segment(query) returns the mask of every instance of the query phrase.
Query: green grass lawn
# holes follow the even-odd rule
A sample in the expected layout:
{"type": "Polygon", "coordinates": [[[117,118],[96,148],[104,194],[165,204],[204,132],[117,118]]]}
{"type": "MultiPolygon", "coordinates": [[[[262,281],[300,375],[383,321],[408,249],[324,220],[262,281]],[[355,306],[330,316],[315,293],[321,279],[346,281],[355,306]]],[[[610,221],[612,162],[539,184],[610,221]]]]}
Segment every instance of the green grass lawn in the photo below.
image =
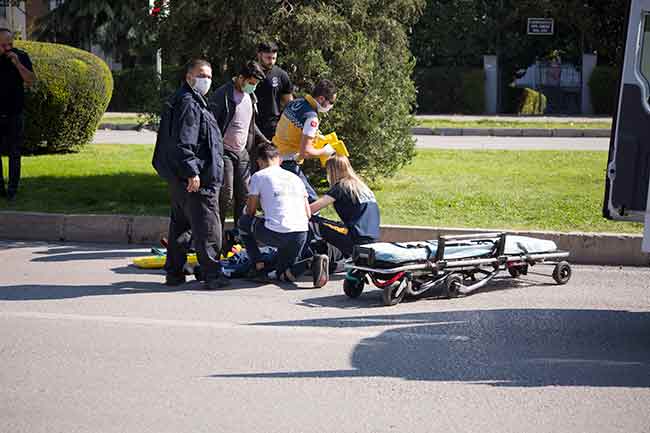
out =
{"type": "Polygon", "coordinates": [[[541,121],[537,122],[533,121],[510,121],[488,120],[465,121],[443,120],[438,120],[429,119],[419,121],[419,126],[423,127],[438,128],[530,128],[553,129],[611,129],[611,121],[570,122],[545,122],[541,121]]]}
{"type": "MultiPolygon", "coordinates": [[[[385,224],[494,228],[509,228],[572,231],[641,232],[642,224],[614,223],[601,218],[606,152],[490,151],[421,150],[411,165],[404,168],[394,177],[374,186],[385,224]]],[[[80,213],[114,213],[138,215],[166,215],[168,211],[166,185],[156,175],[150,165],[152,145],[102,145],[89,147],[77,154],[23,157],[23,178],[18,202],[10,207],[0,200],[0,210],[10,209],[49,212],[80,213]]]]}

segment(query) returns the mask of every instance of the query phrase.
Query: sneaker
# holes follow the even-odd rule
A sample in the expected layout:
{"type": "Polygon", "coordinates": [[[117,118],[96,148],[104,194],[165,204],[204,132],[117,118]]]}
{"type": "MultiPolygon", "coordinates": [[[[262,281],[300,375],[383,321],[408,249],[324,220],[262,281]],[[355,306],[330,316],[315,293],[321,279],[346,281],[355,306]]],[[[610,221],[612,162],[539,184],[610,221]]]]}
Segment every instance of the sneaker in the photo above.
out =
{"type": "Polygon", "coordinates": [[[173,274],[167,274],[165,278],[165,285],[170,286],[178,286],[183,284],[186,282],[186,278],[184,274],[179,275],[173,274]]]}
{"type": "Polygon", "coordinates": [[[9,203],[15,203],[16,201],[16,192],[7,192],[7,199],[9,203]]]}
{"type": "Polygon", "coordinates": [[[329,281],[329,257],[326,255],[315,255],[312,261],[311,272],[312,270],[313,283],[315,288],[320,288],[326,285],[329,281]]]}
{"type": "Polygon", "coordinates": [[[226,278],[222,275],[221,275],[215,279],[212,279],[205,282],[203,286],[205,290],[216,290],[225,288],[230,286],[231,284],[230,280],[226,278]]]}

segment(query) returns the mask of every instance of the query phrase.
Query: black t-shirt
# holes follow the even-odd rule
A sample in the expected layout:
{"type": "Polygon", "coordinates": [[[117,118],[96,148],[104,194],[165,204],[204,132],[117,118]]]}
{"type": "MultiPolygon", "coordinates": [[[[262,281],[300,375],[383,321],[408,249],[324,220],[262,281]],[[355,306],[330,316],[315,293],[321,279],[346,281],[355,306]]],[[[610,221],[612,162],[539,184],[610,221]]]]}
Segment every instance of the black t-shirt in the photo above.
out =
{"type": "MultiPolygon", "coordinates": [[[[256,122],[261,131],[266,134],[274,133],[281,114],[280,102],[282,95],[292,93],[292,84],[288,75],[285,71],[278,66],[274,65],[271,70],[267,72],[266,79],[259,83],[255,91],[258,101],[258,113],[256,117],[256,122]]],[[[273,137],[267,136],[268,140],[273,137]]]]}
{"type": "Polygon", "coordinates": [[[337,183],[325,194],[335,199],[334,207],[338,215],[346,226],[350,231],[353,238],[363,237],[364,238],[379,239],[380,235],[380,215],[378,206],[375,198],[372,192],[361,197],[359,202],[355,201],[352,197],[349,191],[337,183]]]}
{"type": "MultiPolygon", "coordinates": [[[[23,112],[24,106],[24,85],[23,80],[16,67],[6,55],[0,55],[0,114],[19,114],[23,112]]],[[[14,48],[13,51],[17,54],[22,65],[31,71],[33,71],[32,63],[27,53],[14,48]]]]}

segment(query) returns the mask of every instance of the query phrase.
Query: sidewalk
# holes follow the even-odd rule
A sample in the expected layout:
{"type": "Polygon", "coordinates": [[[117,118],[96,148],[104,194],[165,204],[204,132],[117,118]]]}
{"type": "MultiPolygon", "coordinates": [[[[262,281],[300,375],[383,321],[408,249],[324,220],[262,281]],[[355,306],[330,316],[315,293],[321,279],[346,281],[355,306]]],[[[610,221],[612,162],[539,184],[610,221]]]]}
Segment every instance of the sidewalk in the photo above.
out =
{"type": "MultiPolygon", "coordinates": [[[[501,128],[479,127],[465,128],[416,127],[412,129],[412,135],[461,136],[485,136],[508,137],[554,137],[571,138],[576,137],[595,138],[610,137],[611,132],[610,128],[599,128],[595,129],[583,128],[501,128]]],[[[550,123],[561,122],[587,123],[597,121],[611,121],[611,117],[573,117],[551,116],[476,116],[454,115],[416,115],[415,118],[420,121],[431,120],[462,122],[495,121],[506,122],[550,123]]],[[[100,124],[98,129],[105,130],[131,131],[140,129],[138,125],[126,123],[111,123],[109,118],[133,118],[135,124],[137,120],[138,113],[125,113],[111,112],[104,115],[107,121],[100,124]]]]}

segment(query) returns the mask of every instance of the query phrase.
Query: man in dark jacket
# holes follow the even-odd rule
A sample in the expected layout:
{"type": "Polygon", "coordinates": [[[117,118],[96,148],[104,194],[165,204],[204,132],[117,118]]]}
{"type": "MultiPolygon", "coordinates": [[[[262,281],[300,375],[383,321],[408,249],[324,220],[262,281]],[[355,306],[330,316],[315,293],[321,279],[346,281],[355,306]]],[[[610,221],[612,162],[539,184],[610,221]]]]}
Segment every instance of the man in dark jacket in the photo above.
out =
{"type": "MultiPolygon", "coordinates": [[[[166,284],[172,286],[179,285],[185,282],[183,270],[186,261],[188,232],[190,229],[207,290],[226,287],[229,283],[222,274],[219,262],[221,246],[221,222],[219,214],[219,191],[223,176],[223,147],[222,138],[217,122],[209,111],[204,96],[211,86],[212,70],[210,64],[204,60],[192,60],[186,68],[186,81],[173,97],[169,133],[170,143],[165,150],[154,154],[154,167],[167,167],[172,176],[166,176],[169,186],[171,201],[171,210],[166,265],[166,284]]],[[[167,132],[159,131],[159,141],[167,132]]]]}
{"type": "Polygon", "coordinates": [[[8,149],[9,161],[9,177],[7,190],[5,190],[2,163],[0,158],[0,196],[6,197],[10,201],[15,200],[20,177],[21,165],[21,150],[24,138],[24,87],[32,85],[35,79],[31,61],[27,53],[13,47],[13,35],[11,31],[5,28],[0,28],[0,144],[4,143],[8,149]]]}
{"type": "Polygon", "coordinates": [[[255,121],[257,113],[257,100],[254,92],[258,82],[264,79],[264,73],[260,65],[251,60],[240,69],[238,76],[216,90],[209,99],[209,108],[216,119],[223,137],[224,151],[224,178],[220,194],[220,215],[224,221],[228,210],[232,206],[236,228],[248,195],[248,188],[253,164],[255,163],[258,144],[268,141],[259,130],[255,121]]]}

